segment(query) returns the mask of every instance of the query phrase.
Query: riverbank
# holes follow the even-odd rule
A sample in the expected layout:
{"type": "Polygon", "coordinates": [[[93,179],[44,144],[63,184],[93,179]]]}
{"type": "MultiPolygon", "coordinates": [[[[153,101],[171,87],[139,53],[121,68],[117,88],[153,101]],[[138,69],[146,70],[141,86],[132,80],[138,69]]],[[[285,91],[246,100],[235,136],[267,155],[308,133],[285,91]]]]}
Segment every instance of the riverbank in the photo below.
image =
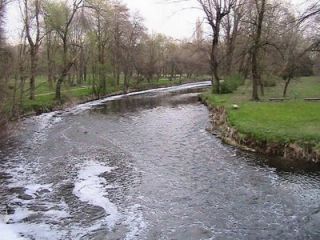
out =
{"type": "Polygon", "coordinates": [[[319,217],[318,209],[320,200],[320,166],[301,170],[276,163],[268,166],[269,161],[254,154],[235,154],[234,149],[222,145],[220,141],[203,130],[209,120],[207,108],[199,103],[197,97],[202,89],[195,86],[206,85],[199,83],[166,89],[149,91],[145,94],[132,94],[128,97],[116,97],[78,106],[63,112],[52,113],[32,118],[22,124],[23,129],[2,144],[0,154],[0,175],[2,179],[0,215],[5,214],[3,230],[18,236],[26,236],[32,239],[110,239],[231,239],[246,240],[251,238],[270,239],[318,239],[319,233],[318,223],[319,217]]]}
{"type": "MultiPolygon", "coordinates": [[[[37,81],[36,96],[35,100],[30,100],[26,95],[24,98],[21,105],[18,113],[14,114],[14,117],[11,117],[11,120],[15,120],[26,117],[40,114],[58,110],[62,110],[69,107],[76,105],[112,96],[122,94],[123,92],[123,86],[122,82],[119,87],[109,87],[105,93],[98,96],[93,93],[91,86],[82,86],[66,88],[62,91],[63,97],[63,103],[57,102],[55,99],[55,92],[49,87],[46,79],[39,78],[37,81]]],[[[145,90],[166,87],[175,86],[192,82],[197,82],[201,81],[206,77],[198,77],[200,78],[189,79],[185,78],[172,80],[166,79],[161,79],[156,81],[146,82],[138,82],[140,83],[132,82],[130,85],[128,93],[145,90]]],[[[12,104],[8,103],[6,108],[7,110],[7,116],[12,115],[12,104]]],[[[0,121],[0,126],[2,126],[10,121],[3,119],[2,124],[0,121]]]]}
{"type": "Polygon", "coordinates": [[[163,82],[158,84],[159,85],[145,84],[135,89],[131,88],[128,92],[124,94],[123,91],[112,92],[109,94],[98,97],[93,96],[95,95],[88,96],[84,96],[77,98],[71,98],[62,105],[57,105],[54,107],[41,109],[37,112],[33,111],[20,116],[19,118],[11,119],[11,121],[6,121],[4,126],[0,124],[0,139],[4,138],[12,133],[16,129],[20,122],[19,120],[38,115],[40,115],[43,113],[48,113],[56,111],[67,110],[72,108],[78,105],[86,105],[87,103],[90,105],[95,103],[95,101],[100,102],[106,100],[110,97],[116,97],[116,98],[124,96],[130,96],[142,93],[151,91],[164,90],[171,87],[178,88],[182,87],[183,88],[188,87],[192,88],[193,87],[209,87],[211,81],[200,81],[200,78],[192,81],[186,80],[179,82],[170,81],[170,83],[163,82]]]}
{"type": "Polygon", "coordinates": [[[220,136],[224,142],[241,148],[247,150],[253,151],[271,156],[279,156],[288,160],[300,160],[316,162],[320,162],[320,102],[305,102],[303,99],[307,97],[316,97],[320,92],[320,78],[302,78],[294,81],[289,92],[289,100],[282,102],[270,102],[269,99],[273,97],[278,97],[282,87],[280,83],[278,87],[267,88],[265,97],[259,102],[250,102],[250,86],[242,86],[235,92],[231,94],[221,95],[214,95],[208,92],[201,96],[202,100],[210,107],[212,114],[212,131],[220,136]],[[239,109],[233,108],[234,103],[238,105],[239,109]]]}

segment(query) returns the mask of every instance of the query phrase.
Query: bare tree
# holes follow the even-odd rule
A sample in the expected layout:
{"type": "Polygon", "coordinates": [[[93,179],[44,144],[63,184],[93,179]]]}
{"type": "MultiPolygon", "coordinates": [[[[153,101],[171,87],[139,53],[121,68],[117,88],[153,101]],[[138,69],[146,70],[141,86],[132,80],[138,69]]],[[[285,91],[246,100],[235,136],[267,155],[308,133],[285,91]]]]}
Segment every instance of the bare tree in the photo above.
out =
{"type": "Polygon", "coordinates": [[[237,0],[219,0],[221,1],[213,0],[197,0],[206,16],[206,19],[211,28],[212,32],[212,37],[210,57],[210,63],[212,75],[212,83],[214,84],[215,79],[216,92],[220,94],[220,82],[219,69],[218,50],[219,42],[221,31],[221,27],[222,21],[231,11],[237,2],[237,0]]]}
{"type": "Polygon", "coordinates": [[[8,63],[8,54],[7,50],[5,46],[5,42],[3,29],[3,25],[5,9],[7,2],[6,0],[0,0],[0,60],[1,58],[0,67],[0,125],[2,125],[5,119],[4,115],[5,116],[2,112],[4,108],[4,106],[6,102],[7,93],[5,89],[6,89],[6,79],[8,63]]]}
{"type": "Polygon", "coordinates": [[[254,27],[253,45],[251,50],[251,54],[252,60],[251,58],[252,70],[252,100],[257,101],[259,100],[258,87],[261,82],[261,75],[259,69],[259,53],[261,46],[261,41],[263,29],[263,25],[266,9],[267,0],[254,0],[254,4],[256,9],[256,16],[254,20],[254,24],[255,28],[254,27]]]}
{"type": "MultiPolygon", "coordinates": [[[[55,93],[57,101],[61,102],[62,98],[61,97],[61,90],[62,84],[67,76],[70,70],[74,64],[76,59],[76,55],[70,58],[69,53],[69,37],[73,20],[77,12],[83,5],[83,0],[73,0],[71,8],[70,9],[67,2],[61,5],[58,5],[58,9],[60,6],[60,14],[58,10],[58,14],[62,15],[58,17],[61,19],[57,19],[58,16],[56,16],[57,12],[52,12],[50,8],[45,9],[47,10],[46,15],[47,21],[51,26],[51,27],[58,35],[61,40],[62,44],[63,53],[62,54],[62,59],[63,65],[56,83],[56,89],[55,93]]],[[[61,4],[60,2],[55,4],[61,4]]]]}
{"type": "Polygon", "coordinates": [[[91,21],[93,26],[91,29],[91,31],[94,36],[94,45],[97,51],[93,51],[95,56],[97,55],[96,61],[94,61],[97,66],[98,70],[98,87],[96,87],[95,78],[93,82],[93,86],[95,94],[99,96],[101,92],[105,94],[107,90],[107,69],[106,65],[107,61],[107,51],[108,45],[111,41],[111,33],[110,35],[111,27],[111,18],[112,14],[111,9],[108,2],[98,1],[93,1],[90,3],[90,7],[92,14],[91,21]]]}
{"type": "Polygon", "coordinates": [[[54,66],[55,66],[54,59],[54,54],[56,50],[55,46],[57,45],[56,40],[56,34],[52,30],[50,24],[48,24],[45,20],[45,29],[46,33],[45,40],[46,53],[47,63],[47,72],[48,84],[51,89],[55,88],[54,87],[55,77],[54,71],[55,73],[54,66]]]}
{"type": "Polygon", "coordinates": [[[2,29],[3,23],[3,19],[5,11],[5,6],[7,2],[6,0],[0,0],[0,44],[3,44],[4,37],[3,34],[3,27],[2,29]]]}
{"type": "Polygon", "coordinates": [[[115,2],[113,5],[112,10],[113,15],[112,20],[112,44],[110,45],[112,54],[113,76],[115,80],[116,85],[119,86],[120,84],[121,64],[121,60],[123,56],[121,47],[124,34],[126,30],[125,27],[126,27],[126,23],[129,17],[129,11],[127,7],[119,2],[115,2]]]}
{"type": "Polygon", "coordinates": [[[145,29],[143,25],[142,24],[142,17],[137,13],[136,12],[133,16],[131,21],[127,23],[127,30],[125,35],[125,39],[121,48],[122,48],[123,52],[122,65],[124,76],[124,85],[123,90],[125,93],[128,91],[129,85],[129,79],[131,74],[132,76],[132,72],[135,60],[135,55],[138,42],[145,33],[145,29]]]}
{"type": "Polygon", "coordinates": [[[232,8],[230,14],[227,15],[222,24],[225,32],[225,43],[226,47],[225,66],[225,74],[230,75],[232,71],[232,69],[234,62],[234,54],[236,46],[237,39],[240,33],[241,21],[245,14],[245,8],[244,10],[245,5],[243,0],[238,0],[232,8]]]}
{"type": "Polygon", "coordinates": [[[29,0],[23,0],[23,4],[24,16],[23,15],[24,22],[24,27],[30,50],[29,49],[30,59],[30,94],[29,98],[34,101],[35,97],[35,84],[38,61],[38,56],[39,50],[41,43],[42,38],[41,33],[40,19],[41,7],[41,0],[35,0],[31,2],[31,4],[29,0]]]}
{"type": "Polygon", "coordinates": [[[302,23],[311,18],[320,14],[320,1],[316,0],[305,0],[305,4],[309,4],[309,5],[304,13],[300,17],[298,21],[300,23],[302,23]]]}

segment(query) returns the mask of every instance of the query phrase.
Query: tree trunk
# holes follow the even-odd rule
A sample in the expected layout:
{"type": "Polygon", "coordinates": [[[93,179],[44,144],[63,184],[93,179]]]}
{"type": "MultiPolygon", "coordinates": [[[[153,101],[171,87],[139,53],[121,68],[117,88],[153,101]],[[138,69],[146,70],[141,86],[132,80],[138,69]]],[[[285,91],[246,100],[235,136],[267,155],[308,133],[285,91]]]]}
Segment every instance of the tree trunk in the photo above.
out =
{"type": "Polygon", "coordinates": [[[87,78],[87,64],[88,63],[84,62],[83,75],[83,79],[86,84],[87,82],[88,79],[87,78]]]}
{"type": "Polygon", "coordinates": [[[264,90],[264,83],[262,78],[261,77],[260,75],[260,84],[259,82],[260,88],[260,92],[261,96],[264,96],[265,95],[264,90]]]}
{"type": "Polygon", "coordinates": [[[219,71],[218,66],[219,68],[218,57],[218,49],[220,33],[220,27],[222,18],[221,17],[219,13],[216,17],[216,24],[214,27],[212,24],[213,35],[210,58],[212,75],[215,78],[212,78],[212,83],[214,86],[214,82],[215,80],[216,89],[216,93],[219,94],[220,94],[220,82],[219,71]]]}
{"type": "Polygon", "coordinates": [[[171,71],[169,80],[172,81],[175,77],[175,65],[173,62],[171,65],[171,71]]]}
{"type": "Polygon", "coordinates": [[[62,84],[67,76],[69,71],[73,64],[74,63],[67,63],[67,57],[68,51],[67,40],[66,35],[63,40],[63,70],[58,80],[57,81],[56,88],[56,92],[55,97],[57,101],[61,103],[62,102],[61,95],[61,90],[62,84]]]}
{"type": "Polygon", "coordinates": [[[252,88],[252,100],[257,101],[259,101],[258,89],[258,85],[260,81],[260,77],[258,69],[257,56],[257,50],[254,50],[252,54],[252,88]]]}
{"type": "Polygon", "coordinates": [[[57,79],[56,90],[55,97],[57,101],[61,103],[62,102],[61,99],[62,101],[61,96],[61,86],[65,76],[60,76],[58,80],[57,79]]]}
{"type": "Polygon", "coordinates": [[[99,51],[98,56],[99,76],[99,87],[101,91],[105,94],[107,90],[107,86],[105,70],[104,68],[105,68],[104,48],[100,42],[98,47],[99,51]]]}
{"type": "MultiPolygon", "coordinates": [[[[227,45],[226,48],[226,58],[225,73],[227,76],[231,75],[232,72],[233,60],[235,45],[234,47],[235,37],[233,37],[237,34],[235,28],[234,30],[231,34],[230,30],[231,32],[231,26],[228,26],[227,31],[226,41],[227,45]]],[[[230,21],[229,19],[228,22],[230,21]]],[[[236,27],[235,25],[234,27],[236,27]]]]}
{"type": "Polygon", "coordinates": [[[233,61],[234,48],[232,44],[234,43],[229,43],[227,51],[226,62],[226,75],[231,75],[232,71],[233,61]]]}
{"type": "Polygon", "coordinates": [[[19,90],[20,88],[19,97],[19,106],[21,110],[23,103],[23,99],[25,83],[26,80],[24,76],[20,74],[20,79],[19,90]]]}
{"type": "Polygon", "coordinates": [[[61,99],[62,101],[61,94],[61,90],[62,84],[64,80],[68,75],[68,73],[73,65],[74,63],[73,61],[71,62],[65,66],[65,67],[62,72],[62,73],[57,81],[56,88],[56,101],[57,99],[60,103],[62,102],[61,99]]]}
{"type": "Polygon", "coordinates": [[[79,65],[78,74],[77,85],[80,86],[81,86],[84,80],[84,58],[85,60],[84,54],[83,45],[81,45],[80,54],[79,65]]]}
{"type": "Polygon", "coordinates": [[[120,70],[118,65],[116,68],[116,81],[118,88],[120,85],[120,70]]]}
{"type": "Polygon", "coordinates": [[[284,89],[283,92],[283,96],[284,98],[287,97],[287,93],[288,87],[291,81],[291,79],[292,78],[288,77],[285,83],[284,89]]]}
{"type": "Polygon", "coordinates": [[[51,54],[52,48],[51,35],[50,33],[46,36],[47,42],[47,57],[48,73],[47,72],[48,82],[49,88],[53,89],[53,84],[54,80],[53,73],[53,63],[51,54]]]}
{"type": "Polygon", "coordinates": [[[218,36],[217,36],[213,38],[212,45],[211,58],[211,62],[212,80],[212,84],[214,87],[214,83],[216,87],[216,93],[219,94],[220,94],[220,80],[218,72],[218,68],[217,53],[218,40],[218,36]]]}
{"type": "Polygon", "coordinates": [[[125,94],[128,93],[128,74],[126,71],[124,74],[124,82],[123,91],[125,94]]]}
{"type": "Polygon", "coordinates": [[[258,88],[258,86],[261,82],[261,77],[259,69],[259,65],[258,61],[260,45],[262,32],[263,23],[265,12],[265,10],[266,0],[261,0],[261,11],[259,8],[257,2],[258,20],[257,27],[254,41],[254,45],[252,51],[252,80],[253,84],[252,91],[252,100],[257,101],[259,101],[258,88]]]}
{"type": "Polygon", "coordinates": [[[33,48],[31,48],[30,51],[30,59],[31,63],[30,70],[30,97],[29,95],[30,100],[34,100],[35,98],[35,80],[36,76],[37,60],[36,52],[38,52],[33,48]]]}
{"type": "Polygon", "coordinates": [[[11,116],[16,117],[19,112],[17,108],[17,102],[16,98],[17,92],[18,78],[19,78],[17,74],[16,75],[14,79],[14,85],[12,97],[12,101],[11,116]]]}

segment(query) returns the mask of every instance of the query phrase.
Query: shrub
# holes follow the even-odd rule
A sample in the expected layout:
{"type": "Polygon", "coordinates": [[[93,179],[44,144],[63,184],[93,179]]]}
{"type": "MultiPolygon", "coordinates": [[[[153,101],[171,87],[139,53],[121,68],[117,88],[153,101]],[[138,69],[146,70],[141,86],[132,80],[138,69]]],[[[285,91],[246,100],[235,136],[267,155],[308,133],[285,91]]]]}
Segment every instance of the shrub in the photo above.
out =
{"type": "Polygon", "coordinates": [[[265,87],[274,87],[276,86],[278,81],[280,81],[279,77],[276,76],[271,74],[265,74],[267,75],[263,75],[262,79],[265,87]]]}
{"type": "Polygon", "coordinates": [[[225,78],[225,79],[221,84],[221,92],[222,94],[226,94],[234,92],[239,86],[243,85],[245,80],[244,77],[239,74],[236,74],[229,76],[225,78]]]}

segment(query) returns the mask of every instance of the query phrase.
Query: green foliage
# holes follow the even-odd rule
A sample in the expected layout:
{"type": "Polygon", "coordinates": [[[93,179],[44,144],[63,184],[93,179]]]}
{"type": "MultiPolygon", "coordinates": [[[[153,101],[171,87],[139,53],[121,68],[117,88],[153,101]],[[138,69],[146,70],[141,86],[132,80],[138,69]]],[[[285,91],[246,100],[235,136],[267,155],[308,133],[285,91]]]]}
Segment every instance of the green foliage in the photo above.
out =
{"type": "Polygon", "coordinates": [[[47,13],[47,15],[45,19],[47,25],[51,27],[52,29],[60,31],[61,30],[62,30],[64,25],[67,21],[68,17],[70,13],[70,9],[68,7],[64,2],[46,1],[44,7],[47,13]]]}
{"type": "Polygon", "coordinates": [[[276,87],[278,81],[279,83],[281,80],[280,78],[274,75],[270,74],[266,74],[262,76],[262,79],[265,87],[276,87]]]}
{"type": "Polygon", "coordinates": [[[37,96],[35,100],[26,99],[23,101],[22,110],[25,113],[34,112],[39,113],[51,111],[53,110],[56,104],[55,102],[54,95],[52,94],[48,95],[45,95],[37,96]]]}
{"type": "Polygon", "coordinates": [[[299,58],[299,63],[295,72],[296,76],[312,76],[314,74],[313,69],[314,62],[313,61],[310,56],[306,55],[304,55],[300,60],[299,58]]]}
{"type": "Polygon", "coordinates": [[[244,84],[244,80],[246,80],[239,74],[235,74],[230,76],[229,76],[225,78],[225,79],[221,84],[221,92],[222,94],[226,94],[231,93],[238,89],[238,87],[244,84]]]}

